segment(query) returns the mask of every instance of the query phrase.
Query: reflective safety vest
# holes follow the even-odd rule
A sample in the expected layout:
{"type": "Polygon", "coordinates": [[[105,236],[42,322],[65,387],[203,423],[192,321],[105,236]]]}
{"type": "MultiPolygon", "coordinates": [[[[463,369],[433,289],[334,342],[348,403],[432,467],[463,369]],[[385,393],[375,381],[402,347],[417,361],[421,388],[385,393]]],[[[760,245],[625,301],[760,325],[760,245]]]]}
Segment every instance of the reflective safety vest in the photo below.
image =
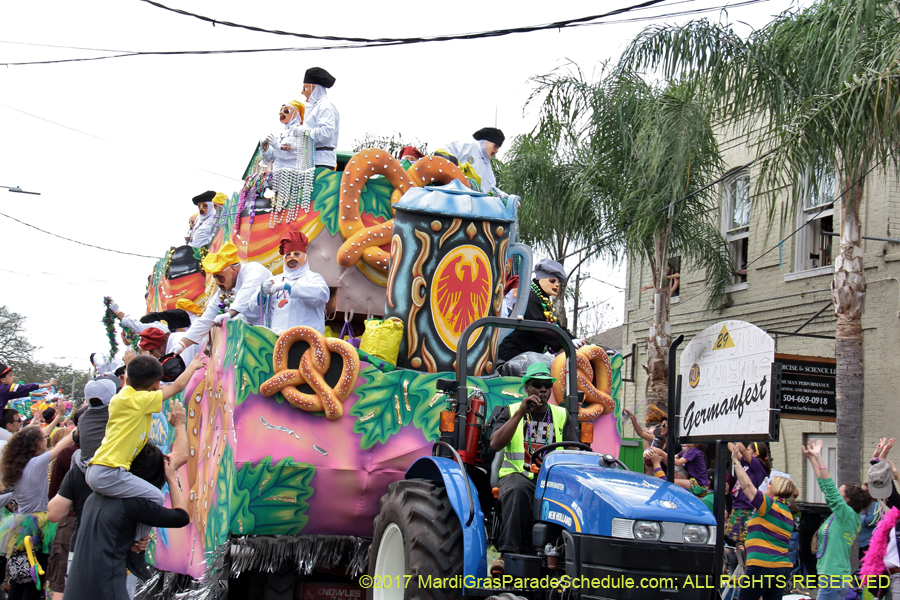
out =
{"type": "MultiPolygon", "coordinates": [[[[504,449],[504,457],[499,474],[501,478],[510,474],[518,472],[531,479],[535,478],[530,469],[525,469],[525,451],[524,432],[525,424],[523,418],[519,423],[512,438],[509,443],[504,449]]],[[[547,405],[550,410],[554,433],[554,443],[563,441],[563,431],[568,415],[564,408],[553,405],[547,405]]],[[[517,411],[521,403],[515,403],[508,406],[510,417],[517,411]]]]}

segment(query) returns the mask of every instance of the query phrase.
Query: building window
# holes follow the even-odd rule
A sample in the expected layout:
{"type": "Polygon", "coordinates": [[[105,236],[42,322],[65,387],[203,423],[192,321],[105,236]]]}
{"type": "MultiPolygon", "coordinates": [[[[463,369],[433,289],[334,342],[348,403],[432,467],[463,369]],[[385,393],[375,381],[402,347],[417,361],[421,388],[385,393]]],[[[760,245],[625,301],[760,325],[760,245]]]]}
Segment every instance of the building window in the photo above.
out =
{"type": "Polygon", "coordinates": [[[735,285],[747,282],[747,268],[749,244],[750,204],[750,181],[749,172],[742,168],[737,170],[724,181],[723,187],[722,210],[722,232],[730,248],[734,266],[734,276],[731,283],[735,285]]]}
{"type": "Polygon", "coordinates": [[[835,178],[833,169],[818,168],[815,178],[807,176],[802,184],[805,191],[801,201],[798,217],[798,228],[802,227],[797,236],[795,259],[795,271],[803,271],[832,265],[834,201],[835,191],[835,178]]]}

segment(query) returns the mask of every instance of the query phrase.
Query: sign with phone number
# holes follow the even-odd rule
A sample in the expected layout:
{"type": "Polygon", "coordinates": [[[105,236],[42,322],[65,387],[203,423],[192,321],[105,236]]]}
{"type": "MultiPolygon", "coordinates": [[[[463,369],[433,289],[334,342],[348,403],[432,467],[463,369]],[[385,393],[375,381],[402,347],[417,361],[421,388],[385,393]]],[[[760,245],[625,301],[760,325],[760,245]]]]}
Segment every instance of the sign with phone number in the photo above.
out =
{"type": "Polygon", "coordinates": [[[835,422],[836,416],[835,374],[836,359],[782,354],[775,354],[775,362],[782,366],[781,384],[782,399],[781,416],[787,418],[835,422]]]}

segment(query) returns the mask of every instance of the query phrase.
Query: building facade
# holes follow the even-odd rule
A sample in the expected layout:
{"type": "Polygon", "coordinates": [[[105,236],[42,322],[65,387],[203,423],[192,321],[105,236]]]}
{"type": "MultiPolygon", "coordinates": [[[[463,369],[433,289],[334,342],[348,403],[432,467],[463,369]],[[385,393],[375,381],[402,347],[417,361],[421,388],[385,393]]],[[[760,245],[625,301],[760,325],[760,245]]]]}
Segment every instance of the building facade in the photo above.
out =
{"type": "MultiPolygon", "coordinates": [[[[806,191],[800,205],[795,207],[787,191],[777,197],[775,215],[770,219],[766,202],[757,202],[754,167],[744,168],[754,158],[741,138],[720,140],[726,162],[733,167],[720,185],[718,219],[735,260],[735,274],[718,309],[707,310],[705,273],[693,270],[690,264],[682,263],[679,289],[670,308],[672,336],[685,335],[681,349],[700,331],[723,320],[745,320],[768,332],[776,341],[776,353],[834,358],[835,319],[830,290],[833,274],[833,260],[839,249],[839,237],[830,234],[839,231],[841,191],[828,172],[821,173],[816,190],[804,184],[804,174],[798,174],[798,181],[806,191]]],[[[863,240],[867,293],[863,317],[864,393],[864,456],[868,456],[881,437],[900,437],[900,343],[900,186],[896,177],[872,174],[867,181],[861,213],[862,235],[899,241],[863,240]]],[[[638,260],[628,261],[622,352],[635,351],[628,361],[636,361],[635,381],[625,383],[624,407],[643,406],[647,379],[644,369],[648,330],[653,316],[653,289],[640,290],[652,282],[648,265],[638,260]]],[[[822,453],[834,473],[837,459],[835,425],[828,421],[782,419],[780,442],[772,444],[773,467],[791,474],[801,491],[801,500],[824,501],[799,447],[810,439],[823,439],[827,450],[822,453]]],[[[632,427],[625,425],[626,436],[632,427]]]]}

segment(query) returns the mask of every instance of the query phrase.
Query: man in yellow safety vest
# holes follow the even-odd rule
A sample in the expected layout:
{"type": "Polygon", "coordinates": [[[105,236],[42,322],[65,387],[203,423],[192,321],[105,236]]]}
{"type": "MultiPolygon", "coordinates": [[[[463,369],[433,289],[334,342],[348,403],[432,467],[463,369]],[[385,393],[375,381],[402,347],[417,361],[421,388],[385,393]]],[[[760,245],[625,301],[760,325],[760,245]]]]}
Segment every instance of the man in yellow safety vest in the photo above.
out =
{"type": "MultiPolygon", "coordinates": [[[[499,482],[499,499],[501,503],[502,520],[498,550],[502,553],[519,553],[522,548],[523,532],[527,534],[530,530],[535,492],[535,473],[539,471],[539,466],[532,463],[532,455],[543,445],[565,441],[577,442],[579,438],[576,425],[568,416],[567,411],[559,406],[549,404],[552,385],[555,380],[545,363],[536,363],[529,366],[522,379],[525,398],[522,402],[512,404],[503,409],[496,419],[490,443],[492,449],[504,452],[499,482]]],[[[502,570],[502,560],[491,571],[502,570]]]]}

